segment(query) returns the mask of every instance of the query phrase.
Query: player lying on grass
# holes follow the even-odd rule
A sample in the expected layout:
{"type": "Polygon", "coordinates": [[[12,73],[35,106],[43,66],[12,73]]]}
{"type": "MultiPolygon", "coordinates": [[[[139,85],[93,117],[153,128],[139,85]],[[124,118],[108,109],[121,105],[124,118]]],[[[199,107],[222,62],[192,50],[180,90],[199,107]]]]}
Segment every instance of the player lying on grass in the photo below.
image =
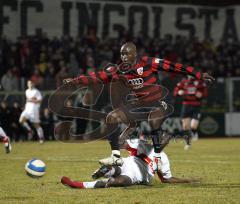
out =
{"type": "MultiPolygon", "coordinates": [[[[99,180],[87,182],[73,181],[69,178],[64,176],[61,180],[61,183],[67,186],[74,188],[78,188],[82,189],[87,188],[97,188],[118,187],[122,187],[140,184],[143,185],[150,185],[156,172],[161,182],[166,183],[190,183],[195,182],[198,180],[190,179],[186,179],[173,177],[170,168],[170,164],[167,155],[163,151],[160,153],[161,157],[161,168],[157,170],[157,165],[155,161],[154,152],[152,145],[146,143],[145,141],[137,139],[128,139],[124,144],[124,149],[128,150],[130,155],[126,158],[123,158],[124,161],[122,166],[112,165],[106,166],[105,164],[95,171],[93,175],[92,174],[93,179],[97,179],[101,177],[105,177],[106,179],[99,180]]],[[[165,140],[165,144],[169,143],[165,140]]]]}
{"type": "Polygon", "coordinates": [[[10,153],[12,148],[11,146],[9,137],[7,136],[4,130],[0,127],[0,142],[1,140],[4,144],[5,149],[6,153],[10,153]]]}

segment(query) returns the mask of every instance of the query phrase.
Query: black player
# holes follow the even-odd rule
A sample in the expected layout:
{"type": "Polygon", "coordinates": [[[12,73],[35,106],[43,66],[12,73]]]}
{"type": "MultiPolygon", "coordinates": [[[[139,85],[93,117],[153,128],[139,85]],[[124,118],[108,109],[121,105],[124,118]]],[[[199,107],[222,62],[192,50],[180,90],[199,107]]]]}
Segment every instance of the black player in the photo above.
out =
{"type": "MultiPolygon", "coordinates": [[[[207,73],[202,73],[189,66],[185,66],[178,63],[173,63],[167,60],[157,58],[145,57],[138,57],[136,47],[132,42],[126,42],[121,48],[121,56],[122,64],[119,66],[109,66],[107,70],[92,73],[88,75],[81,75],[73,79],[66,79],[65,82],[70,82],[76,84],[80,84],[87,85],[91,83],[95,83],[99,80],[104,83],[109,83],[113,81],[118,81],[122,80],[131,90],[133,95],[138,99],[138,104],[148,105],[152,105],[154,108],[148,113],[147,118],[153,132],[151,132],[156,159],[160,161],[160,154],[161,144],[160,137],[162,134],[161,125],[167,114],[169,114],[171,107],[166,105],[167,104],[161,101],[162,95],[162,90],[160,86],[158,86],[158,72],[163,71],[179,73],[186,75],[190,75],[198,79],[213,81],[215,79],[207,73]]],[[[116,107],[113,111],[109,113],[106,119],[106,123],[110,124],[122,122],[128,125],[127,127],[119,137],[126,138],[135,130],[137,123],[133,119],[128,117],[128,112],[120,107],[116,107]]],[[[112,155],[105,159],[100,160],[100,163],[107,165],[116,164],[120,165],[124,162],[120,156],[118,138],[111,138],[110,144],[112,149],[112,155]]]]}

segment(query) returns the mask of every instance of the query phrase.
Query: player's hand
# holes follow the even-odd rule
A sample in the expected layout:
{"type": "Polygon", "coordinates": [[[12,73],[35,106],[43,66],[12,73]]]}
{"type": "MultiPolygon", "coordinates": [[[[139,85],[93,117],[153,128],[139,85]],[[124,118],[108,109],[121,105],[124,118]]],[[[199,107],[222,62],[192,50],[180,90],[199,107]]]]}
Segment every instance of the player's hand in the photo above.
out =
{"type": "Polygon", "coordinates": [[[63,80],[63,83],[66,84],[72,81],[74,79],[70,78],[67,78],[63,80]]]}
{"type": "Polygon", "coordinates": [[[206,72],[202,74],[202,77],[204,81],[212,83],[214,80],[215,82],[215,78],[210,75],[206,72]]]}

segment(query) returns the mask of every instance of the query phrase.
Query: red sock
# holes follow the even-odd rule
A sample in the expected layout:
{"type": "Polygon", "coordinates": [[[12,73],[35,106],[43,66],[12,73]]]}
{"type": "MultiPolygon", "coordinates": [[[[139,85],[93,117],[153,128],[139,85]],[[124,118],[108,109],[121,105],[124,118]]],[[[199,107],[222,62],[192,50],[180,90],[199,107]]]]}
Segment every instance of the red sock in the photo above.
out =
{"type": "Polygon", "coordinates": [[[72,186],[76,188],[81,188],[81,189],[85,188],[83,184],[83,182],[73,181],[72,182],[72,186]]]}
{"type": "Polygon", "coordinates": [[[83,182],[73,181],[69,178],[64,176],[63,178],[62,176],[61,182],[62,184],[67,185],[73,188],[81,188],[81,189],[85,188],[83,184],[83,182]]]}

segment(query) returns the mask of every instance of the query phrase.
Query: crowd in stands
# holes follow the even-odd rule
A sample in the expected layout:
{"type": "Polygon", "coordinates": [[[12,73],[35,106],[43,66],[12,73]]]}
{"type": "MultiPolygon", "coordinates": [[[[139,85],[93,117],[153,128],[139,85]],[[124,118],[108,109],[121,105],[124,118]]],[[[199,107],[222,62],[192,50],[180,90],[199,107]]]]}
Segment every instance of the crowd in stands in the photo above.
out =
{"type": "Polygon", "coordinates": [[[173,37],[169,34],[160,39],[143,37],[140,33],[137,37],[132,39],[127,33],[122,35],[115,39],[105,39],[100,40],[95,34],[94,30],[90,29],[88,35],[81,37],[71,37],[67,36],[50,38],[45,33],[41,36],[25,37],[20,37],[13,42],[5,37],[0,37],[0,77],[3,90],[13,90],[18,89],[17,81],[20,77],[29,78],[39,85],[43,84],[43,80],[53,80],[57,83],[53,85],[59,86],[64,78],[78,75],[80,73],[86,73],[101,68],[108,62],[115,63],[119,63],[119,53],[120,47],[125,41],[132,40],[136,43],[140,55],[145,55],[163,57],[172,61],[179,62],[192,65],[201,69],[206,70],[215,77],[240,76],[240,42],[228,42],[224,41],[217,44],[210,40],[199,41],[198,39],[188,39],[182,36],[173,37]]]}

